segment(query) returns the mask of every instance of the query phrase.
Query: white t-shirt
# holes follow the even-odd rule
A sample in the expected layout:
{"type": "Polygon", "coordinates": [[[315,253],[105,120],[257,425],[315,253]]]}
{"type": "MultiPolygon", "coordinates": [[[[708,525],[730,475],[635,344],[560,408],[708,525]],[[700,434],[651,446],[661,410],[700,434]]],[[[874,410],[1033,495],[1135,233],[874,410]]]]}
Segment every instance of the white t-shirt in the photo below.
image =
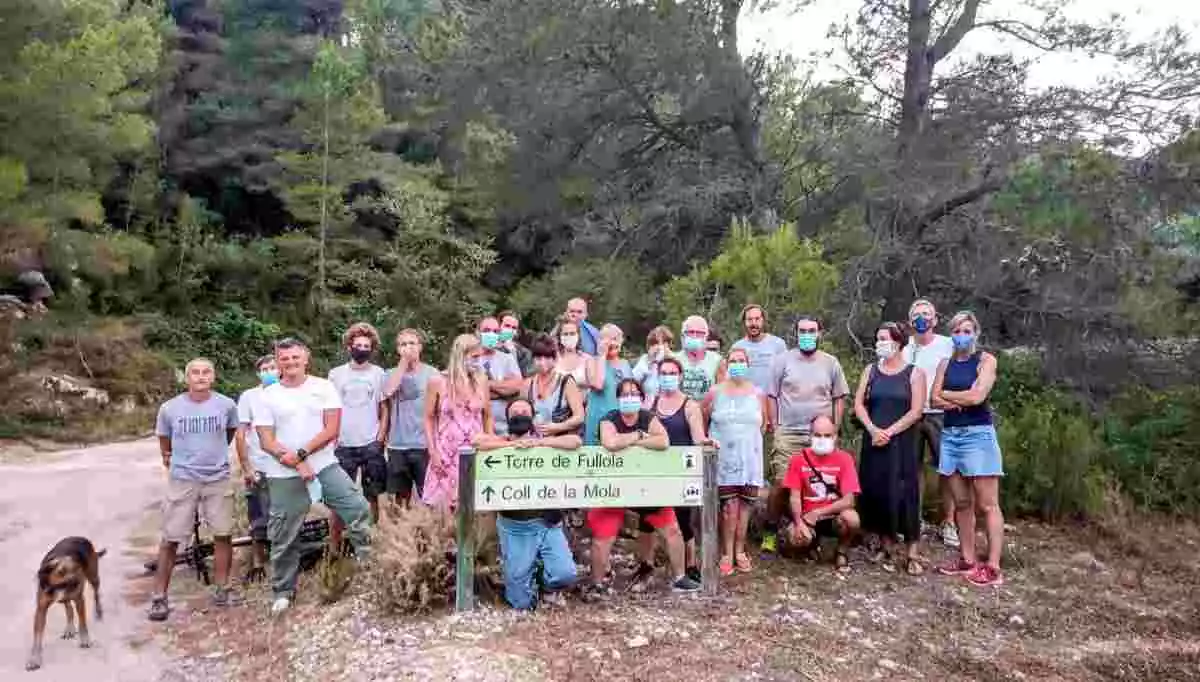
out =
{"type": "MultiPolygon", "coordinates": [[[[325,379],[309,376],[301,386],[291,387],[277,384],[265,389],[253,415],[253,426],[274,426],[276,438],[284,445],[293,450],[305,447],[324,427],[324,411],[330,409],[341,409],[341,403],[337,390],[332,383],[325,379]]],[[[309,454],[307,461],[314,472],[319,472],[328,466],[336,464],[333,444],[331,443],[320,450],[309,454]]],[[[271,478],[298,477],[298,472],[272,459],[271,466],[264,469],[264,473],[271,478]]]]}
{"type": "Polygon", "coordinates": [[[379,421],[379,404],[383,399],[383,388],[387,374],[382,368],[372,364],[357,369],[348,363],[332,370],[329,374],[329,379],[337,389],[341,401],[342,411],[338,442],[338,446],[359,447],[367,445],[375,441],[378,433],[379,421]]]}
{"type": "Polygon", "coordinates": [[[257,411],[261,409],[259,405],[264,398],[265,387],[258,386],[244,391],[238,401],[237,407],[239,423],[247,427],[246,440],[250,461],[256,471],[261,471],[265,473],[272,464],[278,465],[277,461],[270,455],[263,451],[257,431],[253,426],[254,417],[257,411]]]}
{"type": "Polygon", "coordinates": [[[932,387],[935,380],[938,367],[942,360],[952,357],[954,350],[952,339],[948,336],[935,334],[930,344],[923,346],[917,344],[915,338],[911,338],[903,350],[903,355],[906,362],[914,365],[925,372],[927,388],[925,413],[940,414],[942,410],[930,406],[932,387]]]}

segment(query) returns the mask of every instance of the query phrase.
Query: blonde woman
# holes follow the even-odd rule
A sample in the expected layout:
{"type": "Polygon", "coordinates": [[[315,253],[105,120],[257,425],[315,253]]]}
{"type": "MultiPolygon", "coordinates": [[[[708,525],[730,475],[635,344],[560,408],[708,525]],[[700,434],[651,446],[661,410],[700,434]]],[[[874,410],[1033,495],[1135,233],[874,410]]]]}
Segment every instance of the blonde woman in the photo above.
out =
{"type": "Polygon", "coordinates": [[[484,350],[478,338],[470,333],[457,336],[453,343],[445,372],[429,380],[424,413],[424,428],[429,451],[429,463],[421,499],[428,505],[452,509],[457,506],[458,482],[458,451],[460,447],[471,444],[477,434],[494,432],[490,408],[488,382],[480,364],[484,350]]]}
{"type": "MultiPolygon", "coordinates": [[[[561,377],[569,376],[573,378],[576,385],[581,387],[586,385],[587,368],[591,364],[592,356],[584,352],[580,347],[581,337],[581,331],[578,323],[566,317],[561,317],[551,335],[558,344],[559,353],[556,368],[557,374],[561,377]]],[[[584,398],[586,402],[587,397],[585,392],[584,398]]]]}

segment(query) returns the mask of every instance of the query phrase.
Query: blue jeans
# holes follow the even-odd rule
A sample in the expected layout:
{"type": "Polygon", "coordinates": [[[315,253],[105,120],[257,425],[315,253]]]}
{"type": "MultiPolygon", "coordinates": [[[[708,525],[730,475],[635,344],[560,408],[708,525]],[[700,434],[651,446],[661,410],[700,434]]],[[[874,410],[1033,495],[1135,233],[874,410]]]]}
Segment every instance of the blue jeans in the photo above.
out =
{"type": "Polygon", "coordinates": [[[500,515],[497,520],[497,524],[503,567],[506,600],[516,609],[533,609],[537,599],[534,584],[536,562],[541,559],[543,574],[543,582],[549,590],[561,590],[572,585],[576,578],[576,566],[561,525],[550,526],[540,518],[525,520],[512,519],[500,515]]]}

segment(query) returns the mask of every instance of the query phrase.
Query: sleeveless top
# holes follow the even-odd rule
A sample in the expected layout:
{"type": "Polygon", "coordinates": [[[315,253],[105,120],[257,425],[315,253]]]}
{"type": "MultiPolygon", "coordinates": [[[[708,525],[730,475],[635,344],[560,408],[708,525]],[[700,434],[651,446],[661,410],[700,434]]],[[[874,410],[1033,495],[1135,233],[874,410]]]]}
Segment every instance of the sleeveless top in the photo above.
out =
{"type": "MultiPolygon", "coordinates": [[[[977,351],[962,361],[954,357],[949,358],[943,381],[943,390],[952,391],[965,391],[970,390],[977,378],[982,355],[982,351],[977,351]]],[[[986,400],[983,403],[960,409],[946,411],[943,424],[947,427],[978,426],[993,424],[990,406],[986,400]]]]}
{"type": "Polygon", "coordinates": [[[555,379],[549,394],[541,398],[536,397],[536,388],[538,379],[536,375],[529,378],[527,397],[533,407],[535,422],[549,424],[553,422],[552,415],[560,406],[565,407],[569,406],[563,394],[565,383],[570,380],[570,375],[562,375],[555,372],[555,379]]]}
{"type": "Polygon", "coordinates": [[[888,374],[880,369],[877,364],[870,367],[871,376],[868,383],[868,390],[865,401],[868,414],[872,422],[880,428],[887,428],[901,419],[910,410],[912,397],[911,378],[914,366],[910,364],[905,366],[901,371],[895,374],[888,374]]]}
{"type": "Polygon", "coordinates": [[[703,400],[709,390],[716,382],[717,373],[721,360],[720,354],[713,351],[706,351],[702,360],[698,363],[693,363],[689,358],[687,352],[683,351],[675,354],[675,358],[680,362],[683,368],[683,373],[680,384],[680,391],[693,400],[703,400]]]}
{"type": "Polygon", "coordinates": [[[718,460],[718,486],[763,486],[763,442],[761,429],[763,416],[760,394],[731,395],[717,387],[711,408],[710,437],[719,443],[718,460]]]}
{"type": "Polygon", "coordinates": [[[653,417],[653,413],[645,409],[640,409],[635,422],[632,426],[625,423],[619,410],[612,410],[603,417],[603,421],[607,421],[613,424],[618,434],[627,434],[639,431],[648,432],[653,417]]]}
{"type": "Polygon", "coordinates": [[[689,398],[685,397],[684,401],[674,413],[668,416],[658,411],[658,397],[654,401],[651,408],[651,412],[657,415],[668,435],[668,443],[672,446],[693,446],[694,442],[686,414],[686,408],[689,398]]]}

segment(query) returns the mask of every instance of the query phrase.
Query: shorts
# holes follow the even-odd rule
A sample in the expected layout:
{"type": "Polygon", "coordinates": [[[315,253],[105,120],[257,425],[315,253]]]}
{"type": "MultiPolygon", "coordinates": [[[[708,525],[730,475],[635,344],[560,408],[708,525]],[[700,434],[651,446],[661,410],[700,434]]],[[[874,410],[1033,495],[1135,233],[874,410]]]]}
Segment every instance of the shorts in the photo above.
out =
{"type": "Polygon", "coordinates": [[[940,458],[941,443],[944,429],[944,413],[925,413],[922,418],[915,426],[917,455],[919,459],[923,456],[927,447],[929,452],[929,462],[932,467],[937,468],[940,458]]]}
{"type": "Polygon", "coordinates": [[[210,482],[189,481],[172,478],[168,481],[167,493],[162,506],[162,538],[165,542],[187,544],[191,539],[198,514],[213,535],[219,537],[231,537],[233,530],[233,490],[228,478],[210,482]]]}
{"type": "Polygon", "coordinates": [[[270,501],[269,489],[265,477],[259,477],[253,486],[246,488],[245,493],[247,505],[247,513],[251,539],[257,542],[266,542],[268,538],[267,529],[269,517],[270,501]]]}
{"type": "Polygon", "coordinates": [[[759,497],[760,491],[758,486],[748,485],[732,485],[728,486],[719,486],[718,491],[720,501],[728,501],[736,498],[751,502],[757,501],[759,497]]]}
{"type": "MultiPolygon", "coordinates": [[[[695,537],[695,528],[693,524],[693,507],[673,507],[676,521],[680,529],[684,542],[691,542],[695,537]]],[[[652,508],[631,509],[639,514],[639,524],[638,529],[640,533],[653,533],[656,529],[649,520],[648,514],[656,510],[652,508]]]]}
{"type": "Polygon", "coordinates": [[[782,483],[788,469],[792,456],[811,445],[811,435],[806,432],[777,432],[774,437],[774,446],[772,450],[767,473],[770,480],[777,484],[782,483]]]}
{"type": "MultiPolygon", "coordinates": [[[[817,522],[815,526],[812,540],[808,545],[796,546],[800,549],[807,549],[819,544],[822,538],[827,538],[840,539],[836,518],[826,518],[817,522]]],[[[789,544],[793,544],[790,525],[794,522],[789,518],[784,519],[779,530],[779,537],[783,538],[789,544]]]]}
{"type": "MultiPolygon", "coordinates": [[[[611,539],[617,537],[624,522],[625,509],[620,508],[594,508],[587,511],[587,522],[592,531],[595,538],[604,539],[611,539]]],[[[677,524],[674,510],[668,506],[664,508],[652,508],[631,510],[639,513],[640,523],[648,524],[650,530],[660,530],[677,524]]]]}
{"type": "Polygon", "coordinates": [[[372,443],[364,446],[338,446],[335,450],[335,455],[339,463],[350,478],[352,482],[358,482],[358,471],[362,471],[362,481],[361,486],[363,495],[369,499],[375,499],[386,490],[388,471],[388,464],[384,457],[382,443],[372,443]]]}
{"type": "Polygon", "coordinates": [[[954,426],[945,428],[942,438],[938,470],[939,475],[948,476],[956,473],[968,477],[1003,476],[1002,458],[994,425],[954,426]]]}
{"type": "Polygon", "coordinates": [[[387,490],[388,494],[410,497],[415,487],[418,497],[422,494],[429,458],[428,449],[403,449],[387,448],[387,490]]]}

